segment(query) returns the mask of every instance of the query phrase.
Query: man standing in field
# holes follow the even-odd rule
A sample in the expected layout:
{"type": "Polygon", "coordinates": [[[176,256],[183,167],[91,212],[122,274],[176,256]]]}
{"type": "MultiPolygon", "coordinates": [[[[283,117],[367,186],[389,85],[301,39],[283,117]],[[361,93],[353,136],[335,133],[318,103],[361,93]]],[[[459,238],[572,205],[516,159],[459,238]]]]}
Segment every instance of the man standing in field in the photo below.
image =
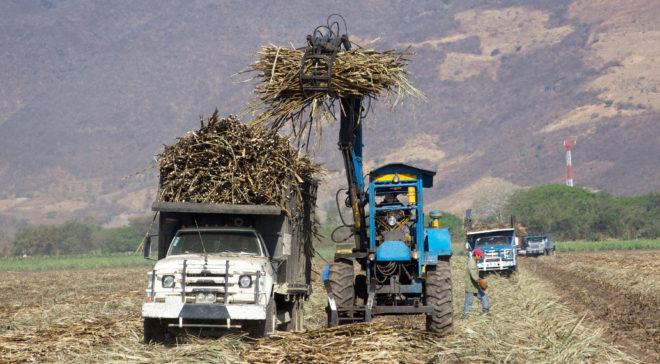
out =
{"type": "Polygon", "coordinates": [[[481,280],[478,273],[477,262],[484,258],[484,252],[480,249],[476,249],[472,252],[472,256],[467,258],[467,267],[465,283],[465,299],[463,313],[463,318],[468,318],[469,312],[472,302],[474,296],[477,296],[481,300],[483,315],[489,315],[489,303],[488,298],[485,292],[487,285],[484,280],[481,280]]]}

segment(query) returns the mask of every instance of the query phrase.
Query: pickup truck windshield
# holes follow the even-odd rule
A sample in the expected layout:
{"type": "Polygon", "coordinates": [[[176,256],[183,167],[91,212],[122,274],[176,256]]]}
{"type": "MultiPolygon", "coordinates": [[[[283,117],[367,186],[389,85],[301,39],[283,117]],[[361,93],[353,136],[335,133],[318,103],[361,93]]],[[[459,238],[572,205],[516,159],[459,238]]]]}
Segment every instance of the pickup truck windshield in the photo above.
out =
{"type": "Polygon", "coordinates": [[[505,236],[491,236],[489,237],[482,237],[477,239],[476,242],[476,246],[479,247],[494,245],[510,245],[509,240],[509,238],[505,236]]]}
{"type": "Polygon", "coordinates": [[[209,254],[215,254],[224,253],[254,255],[260,256],[263,255],[259,240],[253,232],[233,231],[189,231],[178,233],[173,240],[167,256],[186,254],[201,254],[205,251],[209,254]]]}
{"type": "Polygon", "coordinates": [[[544,242],[544,238],[530,238],[526,240],[528,241],[526,242],[531,243],[540,243],[544,242]]]}

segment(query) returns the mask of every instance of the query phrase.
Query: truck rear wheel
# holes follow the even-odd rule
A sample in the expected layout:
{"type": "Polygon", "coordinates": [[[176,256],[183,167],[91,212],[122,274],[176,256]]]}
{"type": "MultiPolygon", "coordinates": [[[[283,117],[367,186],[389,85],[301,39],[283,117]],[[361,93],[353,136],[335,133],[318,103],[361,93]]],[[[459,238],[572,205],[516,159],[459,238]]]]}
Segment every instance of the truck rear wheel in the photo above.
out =
{"type": "Polygon", "coordinates": [[[143,329],[144,327],[144,342],[148,344],[151,343],[162,343],[165,341],[166,331],[166,325],[162,324],[160,319],[154,318],[144,318],[143,329]]]}
{"type": "Polygon", "coordinates": [[[451,273],[449,261],[439,261],[436,267],[428,267],[426,279],[426,304],[433,308],[433,312],[427,315],[426,320],[426,330],[444,335],[452,333],[453,315],[451,273]]]}
{"type": "MultiPolygon", "coordinates": [[[[330,286],[333,297],[338,308],[353,306],[355,293],[354,284],[354,272],[352,260],[346,259],[336,259],[333,264],[330,265],[329,278],[330,286]]],[[[330,324],[330,307],[328,306],[326,311],[328,315],[328,324],[330,324]]]]}

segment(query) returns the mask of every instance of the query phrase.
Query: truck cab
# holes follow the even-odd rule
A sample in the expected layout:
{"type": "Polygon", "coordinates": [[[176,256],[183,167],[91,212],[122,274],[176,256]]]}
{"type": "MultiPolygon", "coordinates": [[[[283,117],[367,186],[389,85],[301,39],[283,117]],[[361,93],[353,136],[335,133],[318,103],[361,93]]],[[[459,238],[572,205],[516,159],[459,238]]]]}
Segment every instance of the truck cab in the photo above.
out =
{"type": "MultiPolygon", "coordinates": [[[[266,205],[239,205],[157,202],[152,206],[160,215],[157,242],[158,259],[147,276],[146,298],[142,308],[145,342],[166,342],[185,334],[187,328],[210,330],[241,329],[256,338],[266,335],[277,329],[296,331],[303,329],[303,304],[311,292],[311,272],[312,216],[300,216],[299,222],[294,224],[280,207],[266,205]]],[[[151,240],[145,247],[145,257],[151,258],[151,240]]]]}
{"type": "Polygon", "coordinates": [[[480,271],[489,271],[512,272],[516,270],[517,264],[517,259],[515,237],[515,228],[502,228],[477,231],[467,231],[467,242],[466,247],[470,253],[476,249],[481,249],[484,253],[484,259],[480,262],[476,264],[480,271]]]}
{"type": "Polygon", "coordinates": [[[554,252],[554,244],[548,236],[544,235],[531,235],[523,238],[522,250],[526,256],[530,256],[549,255],[554,252]]]}

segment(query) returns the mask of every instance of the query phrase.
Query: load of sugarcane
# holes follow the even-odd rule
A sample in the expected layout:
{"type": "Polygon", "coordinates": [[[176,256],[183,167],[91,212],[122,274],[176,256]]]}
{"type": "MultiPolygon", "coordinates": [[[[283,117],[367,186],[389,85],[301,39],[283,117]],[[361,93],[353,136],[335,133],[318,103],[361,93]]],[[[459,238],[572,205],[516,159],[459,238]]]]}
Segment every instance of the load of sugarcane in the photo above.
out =
{"type": "MultiPolygon", "coordinates": [[[[412,53],[408,51],[390,51],[380,52],[372,50],[360,49],[338,52],[332,65],[330,91],[303,92],[300,79],[301,67],[314,67],[314,65],[302,62],[305,49],[297,49],[272,46],[265,46],[257,53],[257,61],[250,66],[247,71],[256,73],[255,78],[258,82],[255,89],[256,98],[248,109],[257,115],[253,122],[259,124],[265,124],[277,130],[287,126],[291,127],[295,137],[299,137],[314,119],[334,117],[328,112],[328,105],[335,99],[351,95],[373,98],[386,97],[393,106],[403,98],[408,97],[423,99],[424,95],[410,83],[405,67],[412,53]]],[[[305,68],[302,73],[310,73],[305,68]]]]}
{"type": "Polygon", "coordinates": [[[156,156],[160,173],[160,186],[159,197],[160,201],[238,204],[256,204],[277,205],[286,210],[292,198],[302,198],[301,186],[305,183],[314,183],[314,174],[319,171],[320,167],[291,147],[288,140],[280,136],[274,131],[254,125],[246,125],[234,116],[219,118],[217,110],[211,117],[201,121],[201,129],[193,131],[178,139],[176,143],[165,147],[164,151],[156,156]]]}

